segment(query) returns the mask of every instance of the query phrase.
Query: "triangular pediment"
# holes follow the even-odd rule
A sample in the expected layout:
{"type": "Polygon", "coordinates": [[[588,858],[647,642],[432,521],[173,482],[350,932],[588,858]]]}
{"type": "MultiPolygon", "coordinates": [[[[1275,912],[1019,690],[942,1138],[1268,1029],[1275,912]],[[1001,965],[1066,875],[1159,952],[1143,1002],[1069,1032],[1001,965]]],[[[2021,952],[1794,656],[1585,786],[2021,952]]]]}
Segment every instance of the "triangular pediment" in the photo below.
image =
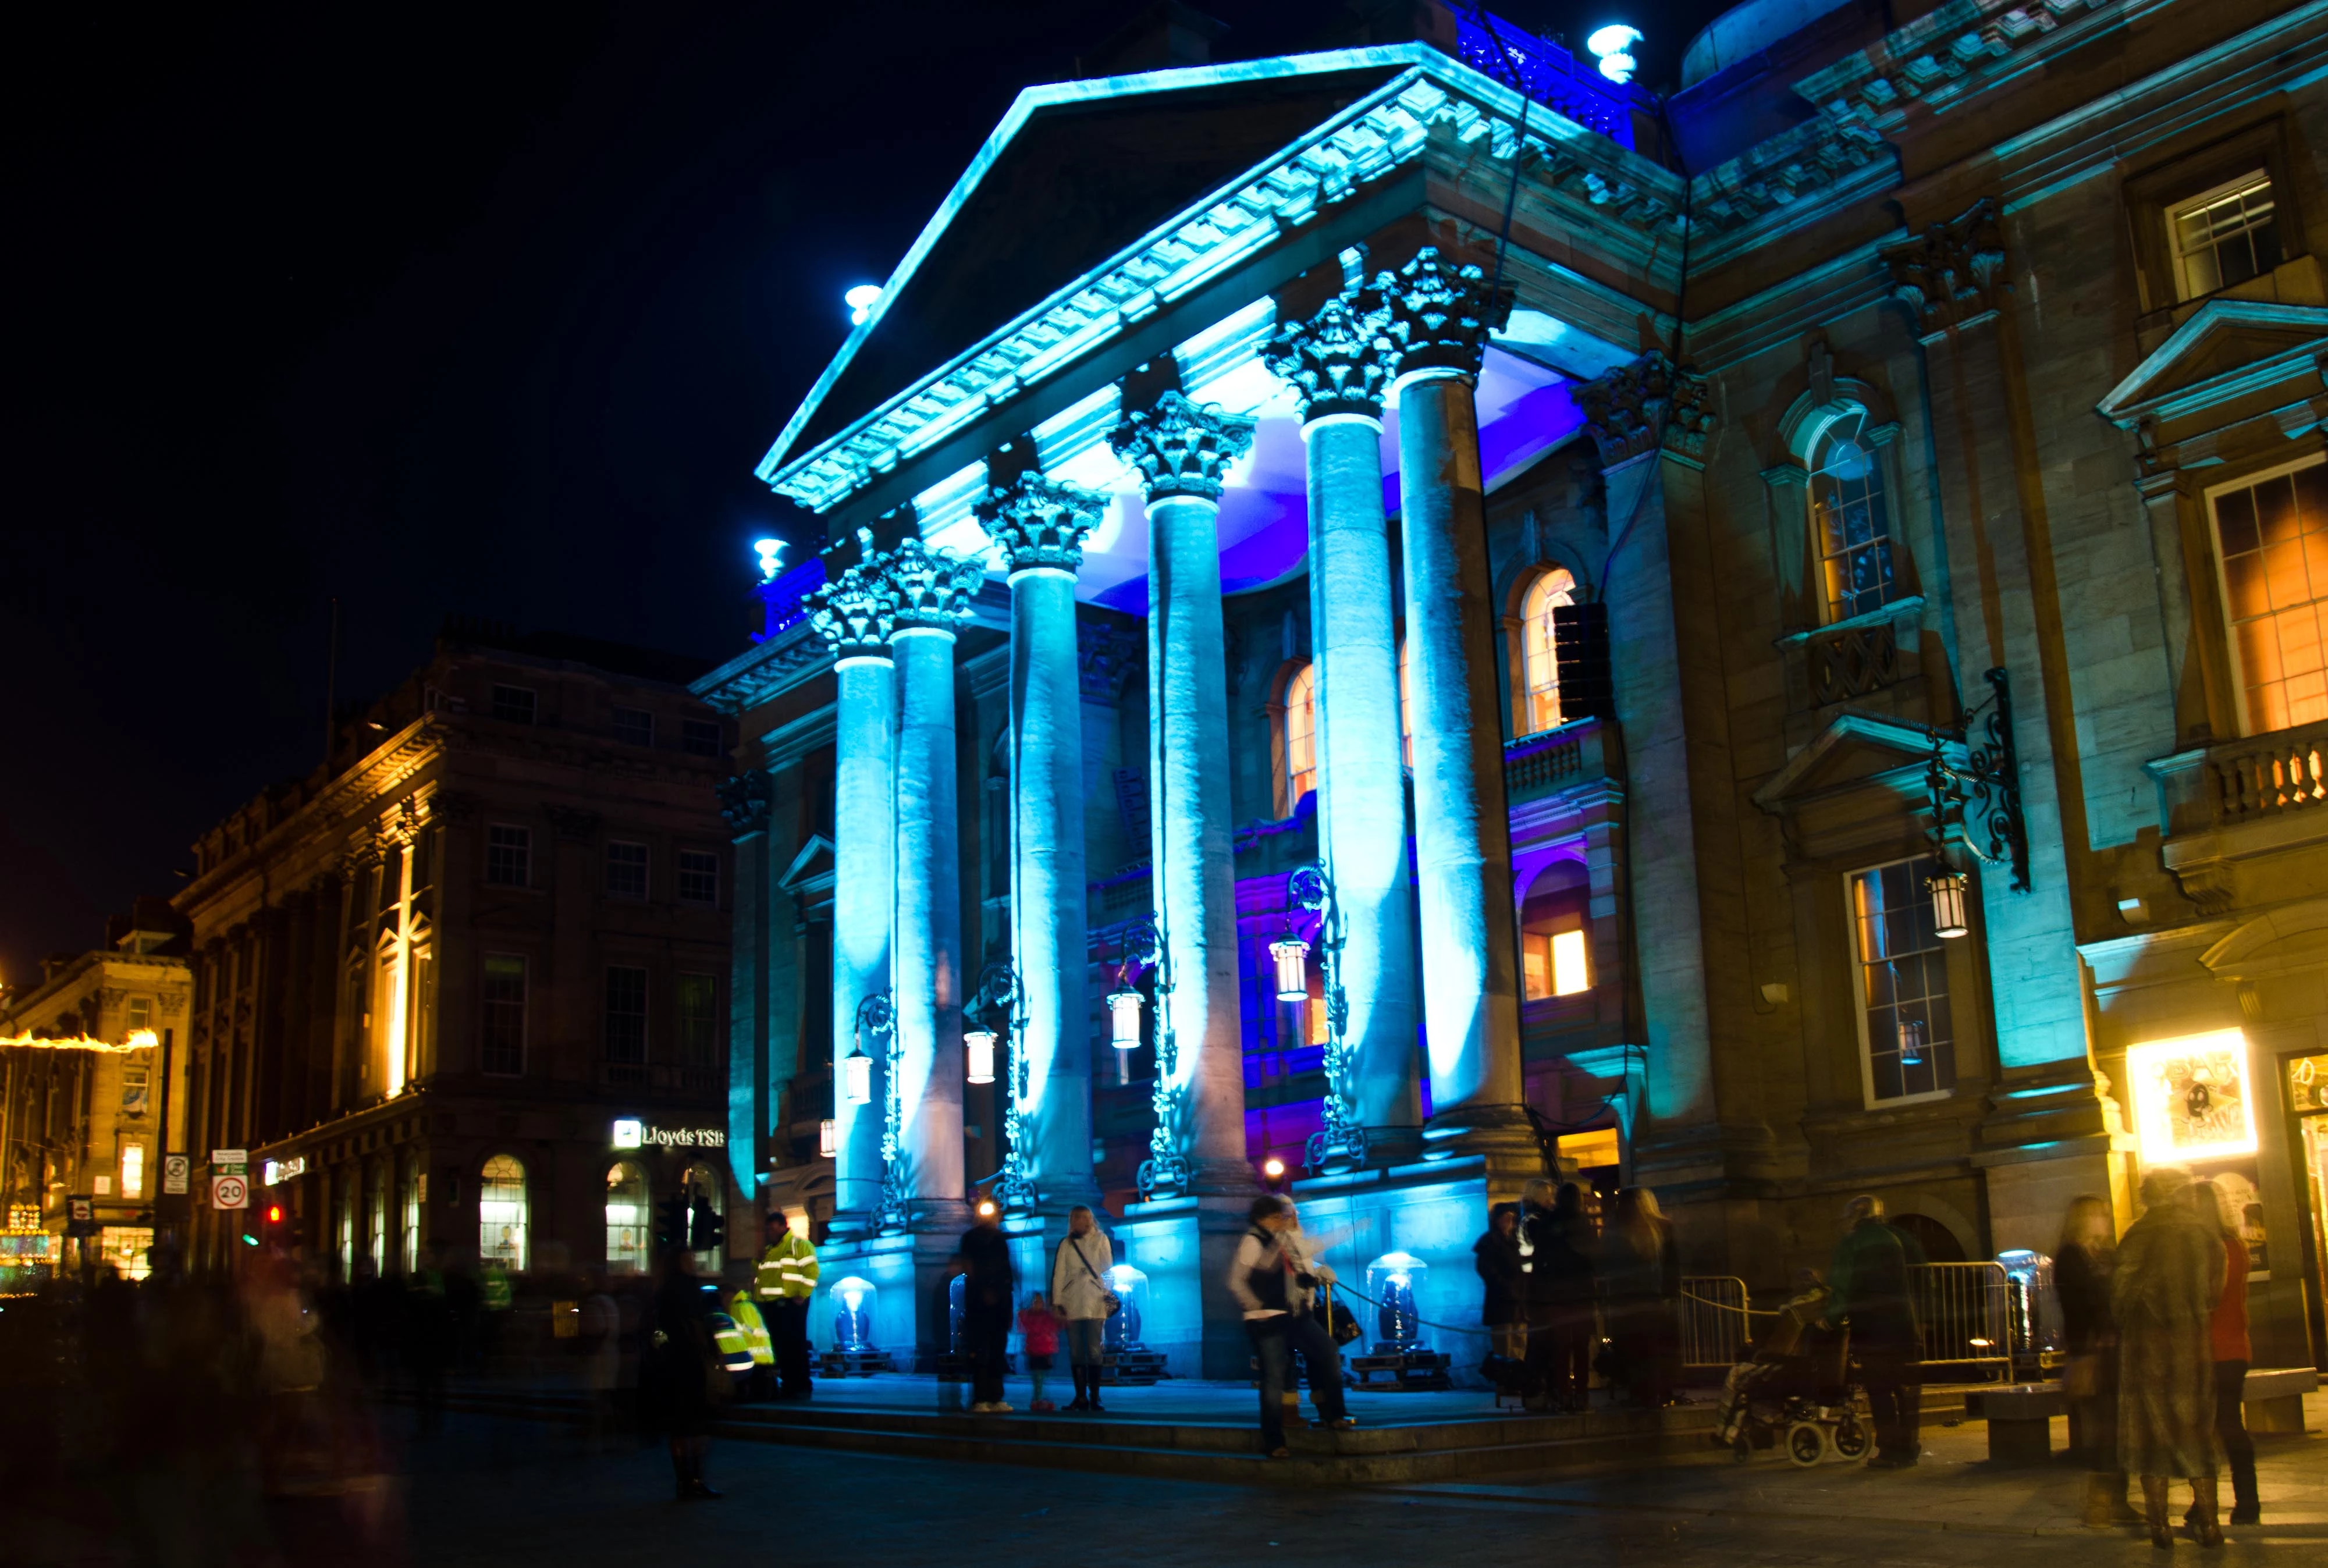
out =
{"type": "Polygon", "coordinates": [[[813,834],[807,841],[777,881],[782,891],[795,893],[829,890],[835,879],[835,848],[831,841],[821,834],[813,834]]]}
{"type": "Polygon", "coordinates": [[[2173,420],[2253,393],[2288,377],[2317,379],[2316,360],[2328,347],[2328,307],[2216,298],[2204,304],[2097,406],[2100,414],[2124,428],[2132,428],[2145,419],[2173,420]]]}
{"type": "Polygon", "coordinates": [[[1754,793],[1754,803],[1767,812],[1782,813],[1799,802],[1860,785],[1923,765],[1932,752],[1932,737],[1922,727],[1849,710],[1840,715],[1754,793]]]}

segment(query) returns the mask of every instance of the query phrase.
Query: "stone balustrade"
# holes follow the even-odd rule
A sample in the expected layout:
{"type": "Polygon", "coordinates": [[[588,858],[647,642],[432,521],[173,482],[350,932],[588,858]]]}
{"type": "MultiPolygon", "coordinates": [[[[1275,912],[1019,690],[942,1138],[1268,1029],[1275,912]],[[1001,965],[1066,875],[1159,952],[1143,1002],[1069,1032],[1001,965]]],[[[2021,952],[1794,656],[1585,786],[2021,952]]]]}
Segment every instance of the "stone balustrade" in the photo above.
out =
{"type": "Polygon", "coordinates": [[[2328,809],[2328,721],[2209,746],[2204,764],[2209,787],[2206,795],[2215,827],[2230,827],[2267,815],[2294,811],[2328,809]]]}
{"type": "Polygon", "coordinates": [[[1588,779],[1618,776],[1617,755],[1611,744],[1614,724],[1609,720],[1589,718],[1569,722],[1554,730],[1513,741],[1503,748],[1507,799],[1513,804],[1556,793],[1588,779]]]}

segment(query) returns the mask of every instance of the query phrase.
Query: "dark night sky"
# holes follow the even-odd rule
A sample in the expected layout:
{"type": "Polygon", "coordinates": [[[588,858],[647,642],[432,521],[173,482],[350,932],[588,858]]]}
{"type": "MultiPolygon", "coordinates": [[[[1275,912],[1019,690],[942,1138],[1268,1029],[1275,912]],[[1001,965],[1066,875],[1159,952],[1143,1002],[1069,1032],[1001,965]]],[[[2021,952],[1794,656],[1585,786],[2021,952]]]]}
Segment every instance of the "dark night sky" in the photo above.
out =
{"type": "MultiPolygon", "coordinates": [[[[577,4],[560,5],[46,7],[13,19],[1,74],[9,230],[0,656],[0,981],[34,982],[42,953],[89,947],[136,892],[174,892],[191,840],[266,784],[306,772],[322,751],[330,600],[341,600],[340,698],[377,695],[419,662],[447,609],[723,658],[742,646],[751,540],[785,521],[751,469],[843,336],[842,288],[884,278],[1020,87],[1075,75],[1075,61],[1141,7],[1138,0],[965,0],[894,5],[577,4]]],[[[1571,38],[1615,17],[1645,28],[1647,80],[1665,80],[1711,0],[1508,1],[1500,15],[1571,38]]],[[[1336,0],[1215,0],[1227,56],[1298,48],[1336,0]]]]}

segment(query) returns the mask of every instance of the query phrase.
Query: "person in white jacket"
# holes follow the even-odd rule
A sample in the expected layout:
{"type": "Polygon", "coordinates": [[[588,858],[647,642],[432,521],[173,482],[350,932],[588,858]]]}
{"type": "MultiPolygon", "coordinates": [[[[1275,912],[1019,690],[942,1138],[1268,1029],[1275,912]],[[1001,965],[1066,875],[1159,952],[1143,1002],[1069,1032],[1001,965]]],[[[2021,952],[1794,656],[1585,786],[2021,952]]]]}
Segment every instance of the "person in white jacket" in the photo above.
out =
{"type": "Polygon", "coordinates": [[[1319,1283],[1330,1282],[1331,1272],[1302,1253],[1292,1204],[1281,1197],[1268,1194],[1253,1201],[1249,1230],[1241,1240],[1224,1283],[1241,1309],[1260,1370],[1260,1415],[1263,1450],[1272,1458],[1290,1457],[1285,1441],[1283,1399],[1296,1353],[1308,1366],[1312,1396],[1325,1426],[1344,1429],[1356,1424],[1345,1404],[1338,1350],[1309,1307],[1319,1283]]]}
{"type": "Polygon", "coordinates": [[[1070,1232],[1056,1251],[1050,1282],[1050,1301],[1062,1321],[1075,1394],[1067,1410],[1103,1412],[1100,1390],[1105,1322],[1119,1302],[1105,1280],[1113,1261],[1112,1240],[1097,1227],[1093,1210],[1079,1205],[1069,1212],[1070,1232]]]}

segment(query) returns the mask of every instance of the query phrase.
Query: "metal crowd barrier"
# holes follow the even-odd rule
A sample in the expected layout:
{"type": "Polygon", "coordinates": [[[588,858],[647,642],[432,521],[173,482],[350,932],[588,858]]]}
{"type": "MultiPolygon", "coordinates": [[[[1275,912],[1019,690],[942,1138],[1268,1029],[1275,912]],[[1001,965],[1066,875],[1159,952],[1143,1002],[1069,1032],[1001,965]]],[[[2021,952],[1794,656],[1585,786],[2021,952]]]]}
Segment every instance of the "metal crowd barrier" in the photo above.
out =
{"type": "Polygon", "coordinates": [[[1733,1276],[1685,1276],[1682,1281],[1681,1340],[1683,1363],[1689,1367],[1730,1366],[1743,1359],[1751,1337],[1747,1312],[1748,1296],[1743,1280],[1733,1276]]]}
{"type": "Polygon", "coordinates": [[[2011,1287],[2004,1266],[1993,1262],[1913,1264],[1908,1269],[1910,1294],[1921,1329],[1923,1366],[1959,1368],[1977,1381],[2009,1381],[2013,1371],[2011,1287]]]}

